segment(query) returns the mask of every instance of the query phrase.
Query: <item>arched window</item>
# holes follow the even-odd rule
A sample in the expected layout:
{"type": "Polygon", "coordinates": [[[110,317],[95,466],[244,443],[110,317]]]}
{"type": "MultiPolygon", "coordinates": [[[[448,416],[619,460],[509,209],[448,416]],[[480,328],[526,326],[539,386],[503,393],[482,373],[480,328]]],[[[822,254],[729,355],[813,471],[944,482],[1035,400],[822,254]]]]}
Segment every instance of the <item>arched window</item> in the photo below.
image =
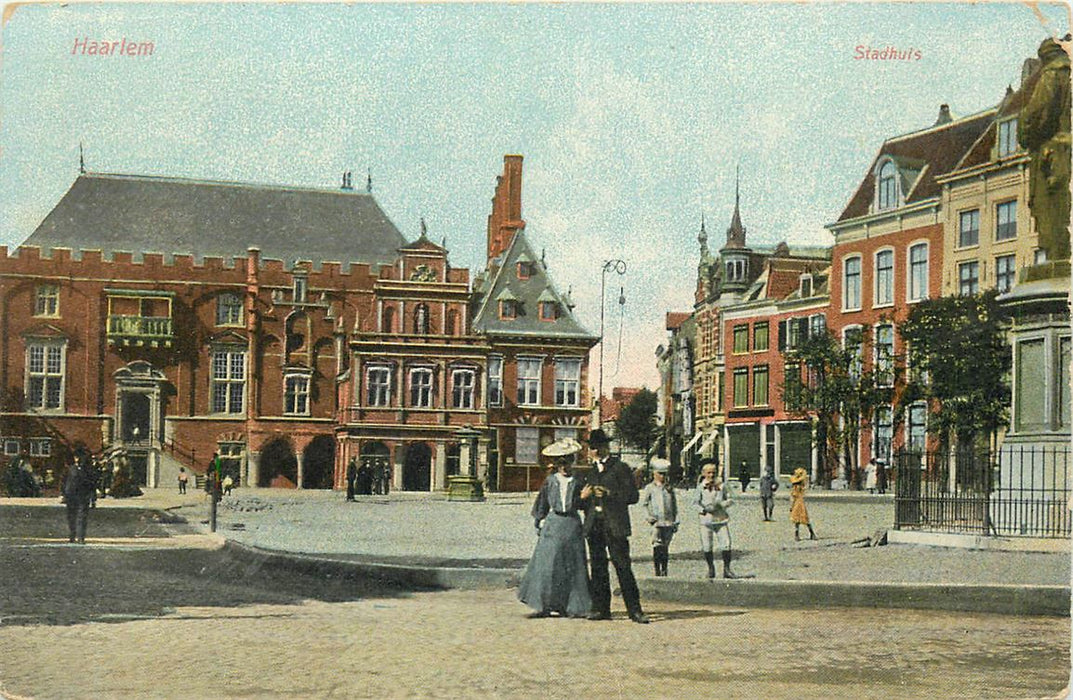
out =
{"type": "Polygon", "coordinates": [[[881,210],[892,208],[898,206],[897,169],[893,162],[888,161],[881,166],[879,173],[877,195],[877,207],[881,210]]]}

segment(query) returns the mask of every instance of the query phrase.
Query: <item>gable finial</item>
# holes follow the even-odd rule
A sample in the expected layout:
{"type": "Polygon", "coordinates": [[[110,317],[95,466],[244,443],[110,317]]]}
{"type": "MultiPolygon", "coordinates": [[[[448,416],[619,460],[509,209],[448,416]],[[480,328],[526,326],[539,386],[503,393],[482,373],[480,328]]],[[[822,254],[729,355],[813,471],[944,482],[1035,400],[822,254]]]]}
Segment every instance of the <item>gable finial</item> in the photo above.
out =
{"type": "Polygon", "coordinates": [[[427,228],[425,220],[422,216],[420,219],[420,238],[424,239],[427,238],[427,228]]]}
{"type": "Polygon", "coordinates": [[[366,192],[371,195],[373,185],[372,187],[371,168],[367,172],[366,192]]]}
{"type": "Polygon", "coordinates": [[[79,147],[79,171],[84,174],[86,172],[85,168],[84,151],[83,144],[80,140],[79,147]]]}

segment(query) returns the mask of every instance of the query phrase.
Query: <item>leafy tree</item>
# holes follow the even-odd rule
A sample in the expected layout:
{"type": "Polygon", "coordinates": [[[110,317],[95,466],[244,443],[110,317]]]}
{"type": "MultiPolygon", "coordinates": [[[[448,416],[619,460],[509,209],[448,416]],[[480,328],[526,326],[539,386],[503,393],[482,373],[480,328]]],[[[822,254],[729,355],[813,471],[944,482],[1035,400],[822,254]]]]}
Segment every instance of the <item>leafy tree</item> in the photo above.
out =
{"type": "Polygon", "coordinates": [[[909,380],[899,402],[902,408],[916,401],[926,400],[930,409],[929,431],[938,435],[941,447],[945,450],[955,438],[960,446],[971,446],[977,439],[986,438],[990,443],[1008,423],[1010,398],[1008,377],[1012,364],[1011,350],[1006,341],[1004,327],[1005,316],[996,300],[998,292],[993,290],[979,295],[947,297],[926,300],[915,306],[907,318],[899,326],[899,332],[911,350],[908,357],[909,380]]]}
{"type": "Polygon", "coordinates": [[[803,333],[800,341],[784,351],[786,366],[782,388],[783,402],[789,413],[814,419],[822,463],[819,478],[828,487],[835,471],[840,466],[843,479],[859,489],[858,447],[862,425],[870,422],[875,408],[891,391],[878,387],[875,372],[864,372],[862,358],[868,344],[866,332],[848,335],[845,346],[826,329],[822,332],[803,333]]]}
{"type": "Polygon", "coordinates": [[[647,456],[658,435],[658,427],[656,423],[657,401],[657,395],[652,391],[646,388],[642,388],[621,411],[615,426],[616,437],[622,442],[639,449],[647,456]]]}

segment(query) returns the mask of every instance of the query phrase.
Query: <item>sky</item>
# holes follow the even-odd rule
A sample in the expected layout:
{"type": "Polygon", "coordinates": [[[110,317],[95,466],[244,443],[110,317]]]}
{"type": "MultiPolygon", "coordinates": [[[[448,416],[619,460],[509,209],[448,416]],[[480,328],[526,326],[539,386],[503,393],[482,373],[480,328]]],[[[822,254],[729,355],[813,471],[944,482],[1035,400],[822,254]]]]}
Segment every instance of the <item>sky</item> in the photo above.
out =
{"type": "MultiPolygon", "coordinates": [[[[446,237],[452,266],[483,268],[487,215],[504,153],[524,155],[522,206],[528,236],[560,288],[572,288],[580,321],[598,333],[603,261],[622,258],[627,273],[607,276],[604,387],[658,385],[654,349],[666,339],[665,312],[692,310],[701,215],[717,248],[733,213],[736,168],[740,165],[741,214],[752,245],[831,245],[824,225],[837,219],[885,138],[931,126],[943,102],[959,117],[997,104],[1043,39],[1069,31],[1068,9],[1059,4],[984,3],[752,4],[632,3],[316,4],[76,3],[7,7],[0,42],[0,244],[14,247],[27,238],[77,178],[80,142],[90,171],[334,188],[346,169],[360,188],[371,171],[374,197],[406,238],[415,239],[423,216],[434,241],[446,237]],[[151,57],[88,56],[74,50],[76,40],[153,42],[151,57]],[[858,47],[907,51],[911,60],[860,60],[858,47]]],[[[593,351],[591,377],[597,377],[598,351],[593,351]]]]}

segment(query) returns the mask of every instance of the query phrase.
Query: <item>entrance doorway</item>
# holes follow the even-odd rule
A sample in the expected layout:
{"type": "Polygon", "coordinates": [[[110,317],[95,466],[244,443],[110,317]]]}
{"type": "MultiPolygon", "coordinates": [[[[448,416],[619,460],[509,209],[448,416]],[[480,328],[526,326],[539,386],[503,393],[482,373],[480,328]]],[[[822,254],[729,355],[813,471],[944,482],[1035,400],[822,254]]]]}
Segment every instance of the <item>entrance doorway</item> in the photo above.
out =
{"type": "Polygon", "coordinates": [[[263,447],[261,454],[258,482],[258,486],[269,487],[296,488],[297,483],[297,460],[289,439],[280,437],[272,440],[263,447]]]}
{"type": "Polygon", "coordinates": [[[403,490],[414,491],[429,491],[431,487],[431,450],[426,443],[417,442],[408,444],[406,452],[406,457],[403,469],[403,490]]]}
{"type": "Polygon", "coordinates": [[[123,391],[121,400],[122,414],[121,420],[122,430],[121,438],[125,442],[137,444],[149,441],[151,435],[150,431],[151,423],[151,411],[150,398],[148,394],[134,391],[123,391]]]}
{"type": "Polygon", "coordinates": [[[303,472],[302,487],[306,489],[332,489],[335,457],[335,442],[333,438],[328,436],[319,436],[313,439],[303,454],[303,472]]]}
{"type": "MultiPolygon", "coordinates": [[[[385,495],[390,493],[392,473],[390,462],[390,452],[387,446],[380,442],[365,443],[361,448],[359,474],[365,473],[367,479],[371,480],[370,493],[378,495],[385,495]]],[[[358,486],[359,492],[364,484],[359,482],[358,486]]]]}

